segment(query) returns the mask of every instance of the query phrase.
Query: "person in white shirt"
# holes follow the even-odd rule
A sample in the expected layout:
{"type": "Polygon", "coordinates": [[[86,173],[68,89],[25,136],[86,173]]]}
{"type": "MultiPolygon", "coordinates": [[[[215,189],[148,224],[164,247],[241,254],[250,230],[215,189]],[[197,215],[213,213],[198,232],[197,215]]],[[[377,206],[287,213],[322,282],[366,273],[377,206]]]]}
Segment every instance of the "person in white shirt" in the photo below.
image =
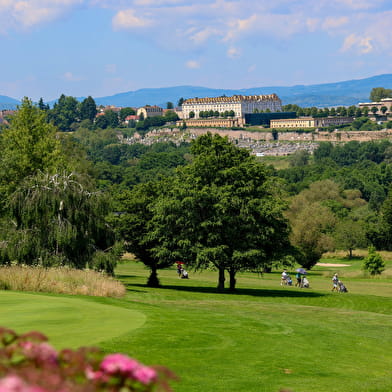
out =
{"type": "Polygon", "coordinates": [[[287,270],[283,270],[281,277],[281,286],[286,284],[286,280],[288,276],[287,272],[285,271],[287,270]]]}
{"type": "Polygon", "coordinates": [[[338,283],[339,281],[337,273],[335,273],[332,278],[332,280],[333,286],[331,291],[337,291],[337,292],[339,291],[338,287],[338,283]]]}

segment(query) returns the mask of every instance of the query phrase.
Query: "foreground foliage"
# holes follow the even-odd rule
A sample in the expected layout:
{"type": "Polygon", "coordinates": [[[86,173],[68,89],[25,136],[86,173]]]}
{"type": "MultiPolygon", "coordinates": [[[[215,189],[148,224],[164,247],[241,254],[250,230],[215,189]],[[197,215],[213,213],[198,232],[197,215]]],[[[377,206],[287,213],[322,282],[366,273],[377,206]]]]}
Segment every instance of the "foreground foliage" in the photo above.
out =
{"type": "Polygon", "coordinates": [[[171,390],[167,382],[167,378],[174,378],[173,374],[163,367],[148,367],[123,354],[110,354],[104,357],[99,350],[92,348],[81,348],[77,350],[64,349],[58,352],[48,343],[45,336],[37,332],[32,332],[20,335],[9,329],[0,328],[0,391],[5,392],[56,392],[60,391],[69,392],[119,391],[126,392],[149,392],[158,390],[167,391],[171,390]]]}

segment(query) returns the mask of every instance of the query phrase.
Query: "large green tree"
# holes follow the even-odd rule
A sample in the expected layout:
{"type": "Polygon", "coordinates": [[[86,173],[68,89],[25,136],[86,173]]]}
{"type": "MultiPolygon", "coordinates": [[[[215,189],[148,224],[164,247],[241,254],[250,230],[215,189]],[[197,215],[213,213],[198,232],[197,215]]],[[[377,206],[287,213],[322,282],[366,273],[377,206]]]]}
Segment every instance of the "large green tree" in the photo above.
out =
{"type": "Polygon", "coordinates": [[[125,249],[133,254],[150,269],[150,275],[147,282],[149,286],[155,287],[159,286],[158,269],[165,268],[173,264],[174,260],[169,257],[161,257],[154,251],[159,242],[150,234],[154,229],[153,217],[154,213],[153,208],[163,191],[163,184],[156,182],[148,183],[136,185],[131,191],[124,191],[118,195],[118,199],[121,212],[114,220],[118,231],[120,235],[125,241],[125,249]]]}
{"type": "Polygon", "coordinates": [[[370,97],[369,97],[372,102],[379,102],[384,98],[391,98],[392,96],[392,89],[386,89],[382,87],[375,87],[377,88],[373,88],[370,93],[370,97]]]}
{"type": "Polygon", "coordinates": [[[83,100],[80,104],[80,119],[83,120],[89,119],[88,120],[92,121],[94,120],[97,113],[97,108],[96,104],[94,100],[91,96],[88,96],[87,98],[83,100]]]}
{"type": "Polygon", "coordinates": [[[118,127],[119,123],[119,118],[118,113],[112,110],[106,110],[105,113],[104,117],[106,118],[108,123],[108,127],[113,128],[114,128],[118,127]]]}
{"type": "Polygon", "coordinates": [[[353,256],[353,250],[357,248],[362,248],[366,247],[367,243],[366,235],[365,222],[358,221],[351,219],[345,219],[338,222],[335,231],[335,241],[337,247],[341,249],[348,250],[350,260],[353,256]]]}
{"type": "Polygon", "coordinates": [[[304,190],[292,198],[288,214],[292,227],[291,242],[298,248],[302,255],[299,263],[305,268],[312,268],[319,260],[324,252],[328,250],[333,250],[334,246],[333,236],[332,236],[337,220],[336,214],[343,215],[345,210],[341,193],[339,186],[330,180],[316,182],[310,185],[309,189],[304,190]]]}
{"type": "Polygon", "coordinates": [[[62,131],[72,131],[71,125],[79,120],[79,104],[76,98],[62,94],[58,100],[54,105],[52,110],[50,110],[49,115],[49,119],[62,131]]]}
{"type": "Polygon", "coordinates": [[[237,148],[225,138],[215,135],[208,134],[198,138],[190,148],[195,157],[191,164],[181,169],[154,206],[153,229],[152,236],[157,242],[154,252],[161,259],[174,259],[180,257],[195,269],[202,269],[213,264],[219,272],[218,289],[223,291],[225,280],[225,270],[230,274],[230,289],[235,289],[237,272],[247,270],[261,270],[291,252],[288,223],[283,214],[285,205],[278,191],[280,187],[272,178],[266,167],[255,160],[246,150],[237,148]]]}
{"type": "Polygon", "coordinates": [[[123,122],[124,122],[127,116],[131,115],[135,115],[136,114],[135,109],[134,109],[130,107],[123,107],[125,108],[121,108],[119,113],[119,117],[122,123],[123,122]]]}
{"type": "Polygon", "coordinates": [[[0,161],[0,191],[2,195],[2,203],[6,199],[9,194],[15,190],[17,186],[25,177],[34,175],[41,171],[55,172],[59,166],[63,163],[64,158],[61,152],[60,140],[56,136],[56,128],[51,124],[46,122],[46,113],[33,104],[30,99],[24,98],[19,109],[12,118],[10,126],[4,129],[0,139],[1,152],[0,161]]]}

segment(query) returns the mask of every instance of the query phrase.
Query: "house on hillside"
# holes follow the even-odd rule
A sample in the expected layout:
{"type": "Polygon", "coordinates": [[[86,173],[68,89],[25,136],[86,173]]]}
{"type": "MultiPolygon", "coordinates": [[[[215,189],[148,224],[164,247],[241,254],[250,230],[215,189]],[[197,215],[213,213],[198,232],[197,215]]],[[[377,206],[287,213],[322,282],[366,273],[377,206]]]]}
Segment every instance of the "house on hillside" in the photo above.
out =
{"type": "Polygon", "coordinates": [[[163,114],[163,109],[160,107],[155,105],[153,106],[145,105],[147,106],[142,107],[138,109],[136,114],[139,118],[140,117],[142,116],[144,119],[149,117],[162,116],[163,114]]]}

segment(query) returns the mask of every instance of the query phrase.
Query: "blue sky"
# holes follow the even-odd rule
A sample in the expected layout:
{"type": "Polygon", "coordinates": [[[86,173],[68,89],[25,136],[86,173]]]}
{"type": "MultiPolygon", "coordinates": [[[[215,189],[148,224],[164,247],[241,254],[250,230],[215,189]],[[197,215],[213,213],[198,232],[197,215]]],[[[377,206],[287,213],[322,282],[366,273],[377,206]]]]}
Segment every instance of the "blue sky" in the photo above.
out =
{"type": "Polygon", "coordinates": [[[0,0],[0,94],[19,99],[25,95],[35,100],[42,96],[47,101],[57,98],[63,93],[67,95],[99,97],[142,88],[194,85],[216,88],[240,88],[323,83],[362,78],[385,73],[392,73],[392,0],[192,0],[0,0]]]}

